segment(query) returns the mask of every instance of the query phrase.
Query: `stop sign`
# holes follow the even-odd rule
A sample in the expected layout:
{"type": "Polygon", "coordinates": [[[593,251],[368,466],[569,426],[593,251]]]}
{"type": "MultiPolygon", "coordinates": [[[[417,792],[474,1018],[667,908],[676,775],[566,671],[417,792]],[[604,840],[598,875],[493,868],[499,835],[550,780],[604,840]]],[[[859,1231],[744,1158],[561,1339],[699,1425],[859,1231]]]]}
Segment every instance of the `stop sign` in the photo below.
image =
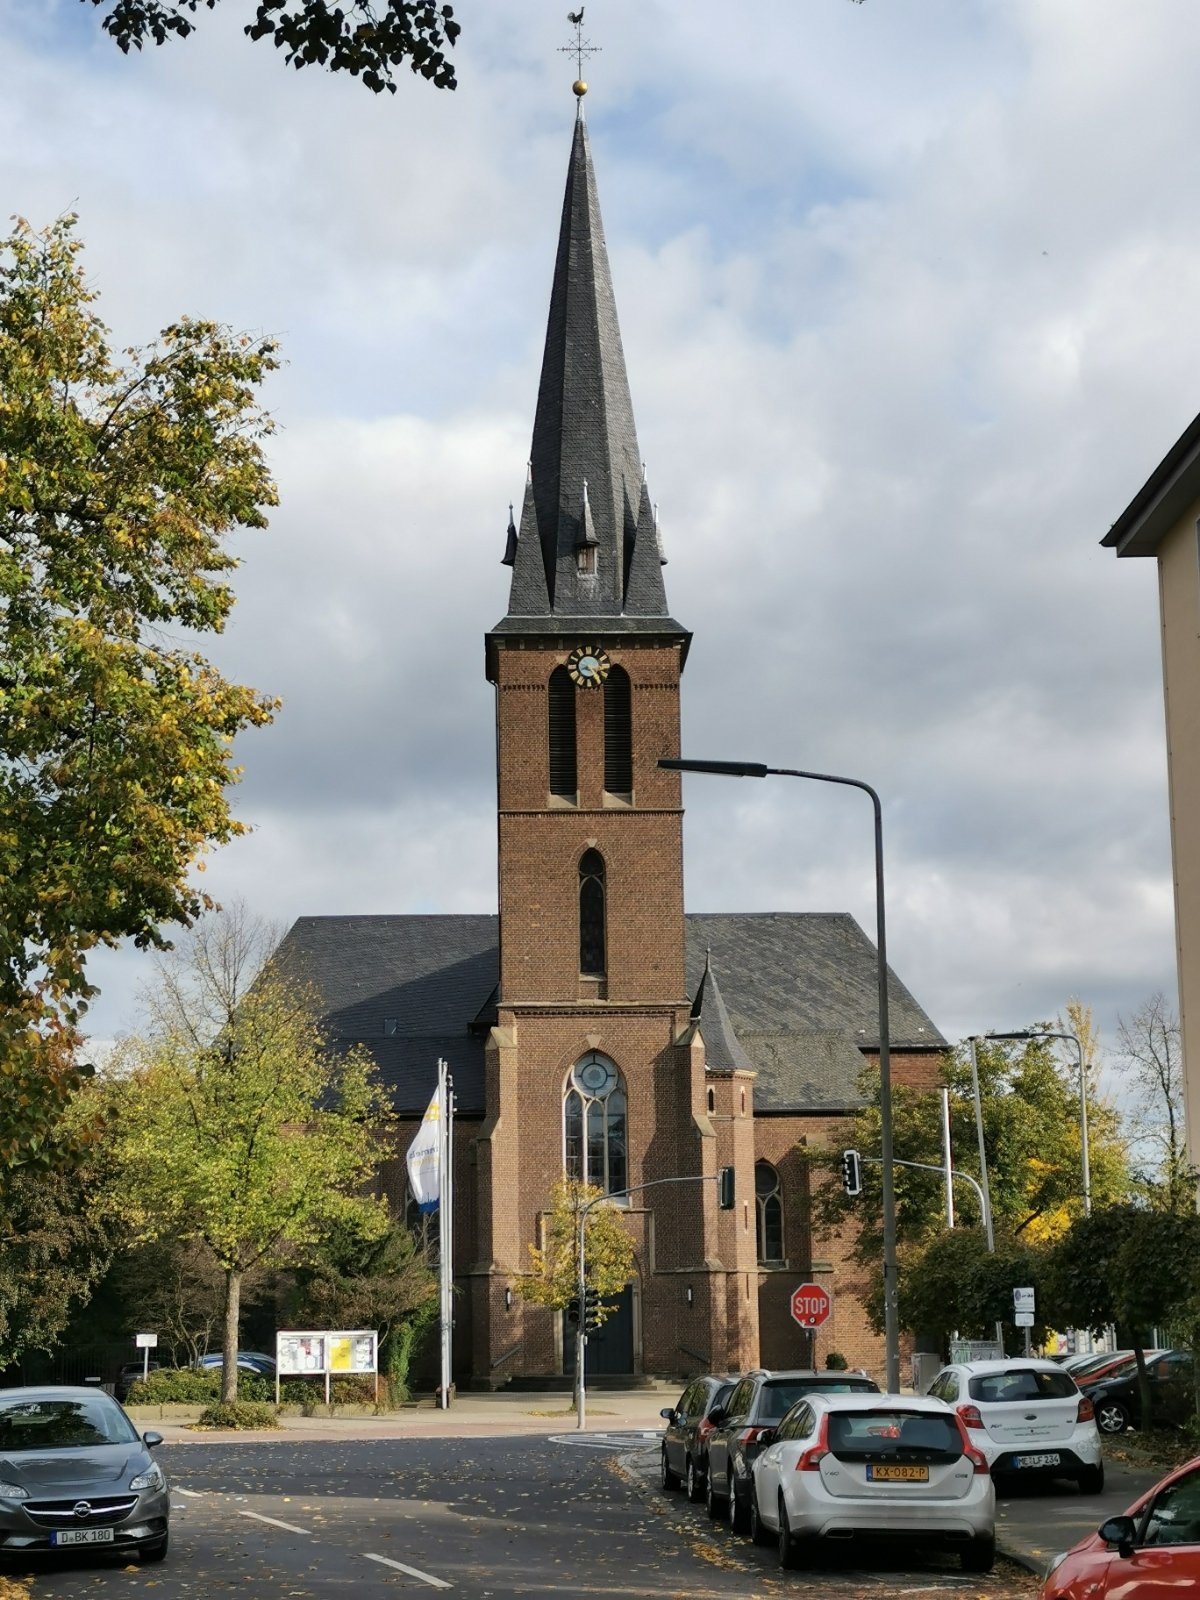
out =
{"type": "Polygon", "coordinates": [[[805,1283],[794,1290],[790,1303],[791,1316],[801,1327],[814,1329],[826,1322],[831,1310],[831,1298],[827,1291],[817,1284],[805,1283]]]}

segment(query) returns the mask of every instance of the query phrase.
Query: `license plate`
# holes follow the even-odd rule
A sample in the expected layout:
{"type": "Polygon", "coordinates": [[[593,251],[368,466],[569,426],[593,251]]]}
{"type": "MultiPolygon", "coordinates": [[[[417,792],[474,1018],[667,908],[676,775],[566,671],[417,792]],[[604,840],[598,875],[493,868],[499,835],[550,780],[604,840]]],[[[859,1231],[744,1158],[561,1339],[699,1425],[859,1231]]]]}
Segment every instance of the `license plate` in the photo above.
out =
{"type": "Polygon", "coordinates": [[[113,1542],[115,1532],[110,1528],[92,1528],[88,1529],[60,1530],[51,1533],[51,1541],[55,1546],[109,1543],[113,1542]]]}
{"type": "Polygon", "coordinates": [[[875,1482],[929,1482],[929,1469],[928,1465],[886,1464],[876,1464],[868,1463],[866,1469],[867,1480],[875,1482]]]}
{"type": "Polygon", "coordinates": [[[1023,1468],[1042,1468],[1060,1465],[1061,1458],[1059,1453],[1039,1453],[1015,1457],[1015,1465],[1018,1469],[1023,1468]]]}

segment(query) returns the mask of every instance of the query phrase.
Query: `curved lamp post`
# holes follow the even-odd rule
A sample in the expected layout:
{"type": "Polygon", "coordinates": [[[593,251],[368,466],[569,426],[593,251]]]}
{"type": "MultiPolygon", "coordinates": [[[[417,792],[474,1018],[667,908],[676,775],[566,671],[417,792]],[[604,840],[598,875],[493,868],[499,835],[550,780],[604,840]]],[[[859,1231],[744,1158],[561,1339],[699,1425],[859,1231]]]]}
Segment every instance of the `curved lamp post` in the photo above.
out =
{"type": "Polygon", "coordinates": [[[898,1394],[900,1383],[896,1233],[885,914],[881,804],[875,789],[863,781],[829,774],[793,769],[777,769],[760,763],[674,759],[659,759],[658,768],[682,772],[695,772],[737,777],[787,776],[856,788],[868,794],[873,805],[877,932],[877,965],[881,1138],[886,1390],[898,1394]]]}

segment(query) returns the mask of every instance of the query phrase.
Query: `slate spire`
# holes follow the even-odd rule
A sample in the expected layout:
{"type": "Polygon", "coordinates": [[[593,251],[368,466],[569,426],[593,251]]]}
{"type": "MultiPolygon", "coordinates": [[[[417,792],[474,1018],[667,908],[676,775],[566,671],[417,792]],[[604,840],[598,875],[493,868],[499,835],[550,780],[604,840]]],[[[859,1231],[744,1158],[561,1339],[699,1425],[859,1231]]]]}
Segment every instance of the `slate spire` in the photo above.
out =
{"type": "MultiPolygon", "coordinates": [[[[564,199],[531,450],[531,488],[550,611],[555,617],[666,618],[667,610],[656,539],[645,511],[646,493],[586,126],[582,116],[576,120],[564,199]],[[582,548],[594,549],[594,559],[580,560],[582,548]]],[[[528,614],[528,593],[518,597],[515,572],[511,615],[528,614]]],[[[519,544],[527,537],[523,516],[519,544]]]]}
{"type": "Polygon", "coordinates": [[[707,1071],[755,1070],[737,1036],[712,967],[711,950],[707,950],[703,974],[691,1007],[690,1022],[693,1028],[698,1028],[704,1041],[707,1071]]]}

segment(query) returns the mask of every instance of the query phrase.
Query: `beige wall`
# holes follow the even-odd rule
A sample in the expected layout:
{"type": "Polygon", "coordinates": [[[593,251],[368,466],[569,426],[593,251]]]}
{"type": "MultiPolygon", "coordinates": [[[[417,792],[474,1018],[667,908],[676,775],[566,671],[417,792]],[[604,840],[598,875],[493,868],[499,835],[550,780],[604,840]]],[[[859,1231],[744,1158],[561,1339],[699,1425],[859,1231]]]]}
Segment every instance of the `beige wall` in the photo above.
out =
{"type": "Polygon", "coordinates": [[[1200,1166],[1200,567],[1197,530],[1200,501],[1194,503],[1159,545],[1158,560],[1174,885],[1179,992],[1186,1091],[1186,1118],[1191,1162],[1200,1166]]]}

